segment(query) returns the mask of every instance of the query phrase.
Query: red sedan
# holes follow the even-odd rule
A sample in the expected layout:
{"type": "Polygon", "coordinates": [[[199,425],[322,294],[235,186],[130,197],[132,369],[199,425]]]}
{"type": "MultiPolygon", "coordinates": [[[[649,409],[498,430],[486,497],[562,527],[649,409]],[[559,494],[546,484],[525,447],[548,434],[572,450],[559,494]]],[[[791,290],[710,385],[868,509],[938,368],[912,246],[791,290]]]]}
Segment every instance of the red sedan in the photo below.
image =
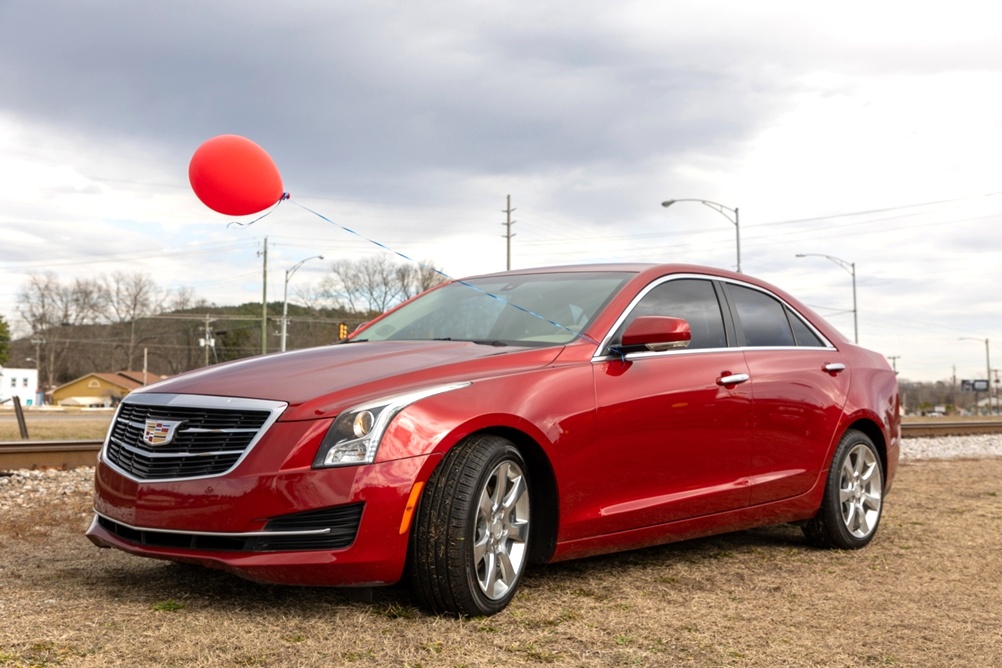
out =
{"type": "Polygon", "coordinates": [[[118,408],[96,470],[95,518],[86,535],[96,544],[140,555],[221,568],[262,583],[375,587],[408,578],[429,610],[465,615],[488,615],[502,610],[514,596],[528,564],[552,562],[771,524],[795,521],[813,544],[852,550],[866,545],[875,535],[900,452],[899,399],[895,375],[883,357],[851,343],[799,301],[779,289],[745,275],[688,265],[600,265],[516,271],[451,282],[425,293],[368,323],[342,344],[232,362],[176,377],[130,394],[118,408]]]}

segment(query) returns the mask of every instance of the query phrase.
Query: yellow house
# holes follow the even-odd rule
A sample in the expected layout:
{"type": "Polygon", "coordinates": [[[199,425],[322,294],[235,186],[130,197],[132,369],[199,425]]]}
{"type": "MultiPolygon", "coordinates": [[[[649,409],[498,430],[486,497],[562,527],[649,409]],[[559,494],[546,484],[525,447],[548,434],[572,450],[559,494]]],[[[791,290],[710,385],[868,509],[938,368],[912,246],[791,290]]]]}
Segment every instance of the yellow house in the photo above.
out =
{"type": "Polygon", "coordinates": [[[166,377],[142,372],[128,371],[121,371],[116,373],[91,373],[55,388],[51,393],[51,403],[62,406],[107,407],[115,405],[132,390],[157,381],[166,377]]]}

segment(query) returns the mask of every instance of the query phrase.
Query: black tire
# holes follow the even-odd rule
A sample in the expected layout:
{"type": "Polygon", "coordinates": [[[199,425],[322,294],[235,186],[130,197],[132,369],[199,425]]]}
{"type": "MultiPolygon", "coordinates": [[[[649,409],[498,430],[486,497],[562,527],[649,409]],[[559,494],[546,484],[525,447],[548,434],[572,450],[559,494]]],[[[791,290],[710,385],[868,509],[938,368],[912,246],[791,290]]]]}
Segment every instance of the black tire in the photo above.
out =
{"type": "Polygon", "coordinates": [[[864,433],[850,429],[843,436],[836,449],[828,475],[824,494],[818,514],[804,525],[803,532],[810,542],[820,547],[843,549],[860,549],[871,541],[878,528],[883,506],[884,474],[880,455],[870,438],[864,433]]]}
{"type": "Polygon", "coordinates": [[[467,616],[487,616],[502,611],[515,595],[528,562],[530,505],[527,467],[520,453],[510,441],[494,435],[476,435],[465,440],[450,450],[431,476],[421,497],[411,535],[410,574],[414,591],[426,607],[435,612],[467,616]]]}

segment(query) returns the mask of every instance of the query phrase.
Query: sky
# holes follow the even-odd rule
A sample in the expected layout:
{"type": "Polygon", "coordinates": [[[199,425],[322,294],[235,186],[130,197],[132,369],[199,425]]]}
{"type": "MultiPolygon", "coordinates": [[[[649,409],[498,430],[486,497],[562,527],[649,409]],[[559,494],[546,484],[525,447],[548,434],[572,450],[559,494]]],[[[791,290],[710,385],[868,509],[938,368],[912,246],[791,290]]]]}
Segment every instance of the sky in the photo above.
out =
{"type": "Polygon", "coordinates": [[[190,289],[217,305],[261,301],[264,239],[268,239],[268,299],[281,300],[286,271],[310,256],[289,281],[290,301],[319,282],[333,261],[390,252],[435,265],[455,277],[506,269],[506,196],[512,197],[511,268],[608,261],[681,262],[736,269],[736,232],[741,234],[741,270],[795,294],[853,338],[853,269],[860,344],[889,356],[903,379],[922,381],[985,378],[987,338],[994,368],[1002,366],[1002,46],[1002,5],[985,2],[841,2],[708,0],[497,2],[186,1],[139,3],[122,0],[0,0],[0,315],[23,334],[16,296],[30,275],[52,271],[65,281],[121,271],[146,273],[164,289],[190,289]],[[252,225],[206,208],[190,189],[187,166],[200,144],[223,133],[248,137],[271,155],[292,198],[252,225]],[[722,212],[694,200],[661,207],[667,199],[705,200],[727,207],[722,212]]]}

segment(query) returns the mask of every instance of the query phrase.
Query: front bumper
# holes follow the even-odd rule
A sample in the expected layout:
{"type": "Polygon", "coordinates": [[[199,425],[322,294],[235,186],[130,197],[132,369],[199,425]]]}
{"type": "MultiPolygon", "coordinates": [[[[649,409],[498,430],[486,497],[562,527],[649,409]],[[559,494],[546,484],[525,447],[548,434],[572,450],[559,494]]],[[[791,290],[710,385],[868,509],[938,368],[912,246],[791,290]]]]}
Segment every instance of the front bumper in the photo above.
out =
{"type": "Polygon", "coordinates": [[[414,485],[427,478],[440,456],[424,455],[360,466],[325,469],[299,468],[268,474],[254,474],[252,457],[225,476],[187,480],[137,482],[100,460],[95,476],[95,518],[85,535],[97,546],[115,548],[137,555],[218,568],[261,583],[319,586],[366,586],[390,584],[400,580],[405,568],[414,485]],[[325,543],[324,523],[327,517],[342,539],[325,543]]]}

